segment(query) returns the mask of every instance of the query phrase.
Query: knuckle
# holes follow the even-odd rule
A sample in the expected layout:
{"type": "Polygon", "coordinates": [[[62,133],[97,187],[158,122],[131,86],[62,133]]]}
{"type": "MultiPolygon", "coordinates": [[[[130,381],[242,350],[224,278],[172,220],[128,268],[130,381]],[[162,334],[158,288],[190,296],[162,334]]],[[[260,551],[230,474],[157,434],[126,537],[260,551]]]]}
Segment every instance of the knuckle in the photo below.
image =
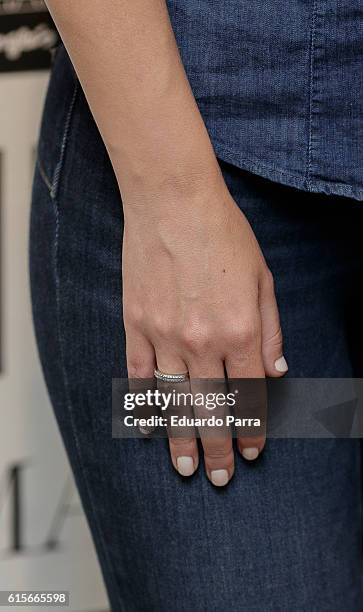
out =
{"type": "Polygon", "coordinates": [[[204,328],[201,326],[190,326],[184,328],[181,332],[181,340],[182,344],[189,352],[194,353],[201,353],[208,349],[211,342],[209,334],[206,328],[204,328]]]}
{"type": "Polygon", "coordinates": [[[245,328],[242,332],[241,339],[242,339],[242,343],[243,345],[248,347],[249,346],[254,347],[258,342],[260,335],[259,326],[256,324],[251,324],[245,328]]]}
{"type": "Polygon", "coordinates": [[[124,306],[123,311],[123,316],[126,326],[139,327],[144,321],[144,314],[143,309],[137,306],[133,305],[134,306],[124,306]]]}
{"type": "Polygon", "coordinates": [[[238,325],[239,326],[235,325],[229,328],[227,335],[229,341],[229,345],[233,348],[235,347],[237,348],[241,347],[254,349],[259,343],[260,337],[260,325],[257,319],[251,318],[247,323],[245,322],[238,325]]]}
{"type": "Polygon", "coordinates": [[[160,316],[154,316],[152,322],[150,326],[152,329],[154,335],[161,338],[166,339],[164,338],[169,338],[173,335],[174,331],[172,321],[169,317],[165,316],[166,317],[160,316]]]}
{"type": "Polygon", "coordinates": [[[127,366],[128,372],[128,377],[131,378],[141,379],[146,378],[153,376],[153,369],[150,364],[143,360],[136,357],[131,357],[133,358],[128,358],[127,366]]]}
{"type": "Polygon", "coordinates": [[[216,445],[208,448],[205,452],[205,458],[211,460],[218,460],[222,459],[229,460],[233,452],[231,444],[227,443],[220,445],[216,445]]]}
{"type": "Polygon", "coordinates": [[[282,345],[283,339],[281,327],[279,327],[276,332],[272,334],[268,339],[267,337],[266,344],[269,346],[275,347],[279,347],[282,345]]]}
{"type": "Polygon", "coordinates": [[[180,448],[187,449],[194,449],[195,443],[195,439],[182,437],[177,437],[173,438],[169,438],[170,448],[171,446],[171,451],[180,452],[180,448]]]}

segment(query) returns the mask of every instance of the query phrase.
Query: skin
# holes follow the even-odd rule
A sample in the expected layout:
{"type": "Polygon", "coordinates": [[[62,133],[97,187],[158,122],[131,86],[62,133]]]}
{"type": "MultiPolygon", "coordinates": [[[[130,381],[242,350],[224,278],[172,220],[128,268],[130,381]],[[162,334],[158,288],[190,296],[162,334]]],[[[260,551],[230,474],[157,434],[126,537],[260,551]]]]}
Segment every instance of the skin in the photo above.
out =
{"type": "MultiPolygon", "coordinates": [[[[224,365],[229,378],[258,378],[283,376],[287,368],[282,357],[282,337],[272,277],[249,223],[232,198],[225,183],[183,67],[164,0],[107,0],[107,8],[98,0],[47,0],[47,4],[73,63],[114,168],[123,204],[125,224],[123,246],[123,297],[129,378],[151,378],[156,366],[167,373],[188,371],[191,378],[224,378],[224,365]]],[[[206,474],[213,484],[224,487],[235,471],[231,436],[202,438],[206,474]]],[[[172,464],[184,476],[191,475],[198,465],[198,450],[194,437],[169,439],[172,464]]],[[[254,459],[263,448],[266,439],[262,437],[238,438],[238,449],[247,459],[254,459]]]]}

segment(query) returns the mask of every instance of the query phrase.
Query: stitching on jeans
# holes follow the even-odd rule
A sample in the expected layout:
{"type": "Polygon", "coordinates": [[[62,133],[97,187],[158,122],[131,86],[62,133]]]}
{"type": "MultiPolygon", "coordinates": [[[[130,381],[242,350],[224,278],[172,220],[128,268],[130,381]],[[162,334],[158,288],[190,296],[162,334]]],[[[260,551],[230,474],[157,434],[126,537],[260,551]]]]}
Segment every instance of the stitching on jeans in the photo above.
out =
{"type": "Polygon", "coordinates": [[[60,352],[61,369],[62,373],[66,404],[70,419],[71,429],[73,435],[77,456],[77,460],[80,468],[80,472],[84,483],[86,492],[90,501],[89,506],[92,512],[95,526],[99,536],[99,540],[103,549],[105,559],[109,567],[110,575],[114,583],[114,591],[119,600],[120,606],[120,610],[124,612],[123,604],[120,598],[115,577],[114,568],[106,546],[102,531],[99,524],[97,516],[94,510],[93,500],[86,475],[84,470],[80,448],[73,417],[72,403],[70,398],[68,378],[65,366],[65,364],[60,319],[60,279],[58,262],[59,244],[60,215],[57,200],[54,200],[55,216],[55,230],[54,251],[53,255],[56,290],[56,316],[57,334],[60,352]]]}
{"type": "Polygon", "coordinates": [[[65,152],[68,139],[70,125],[74,107],[79,87],[79,82],[80,81],[76,80],[74,89],[69,109],[66,117],[63,136],[61,144],[60,157],[55,169],[53,179],[52,186],[50,194],[53,199],[56,197],[58,189],[59,181],[65,155],[65,152]]]}
{"type": "Polygon", "coordinates": [[[60,318],[60,286],[59,261],[58,257],[59,253],[59,244],[60,214],[57,200],[53,195],[53,201],[55,213],[55,236],[53,248],[53,261],[56,290],[56,328],[60,352],[60,359],[66,405],[68,411],[73,438],[76,451],[76,457],[80,470],[80,474],[84,483],[86,493],[89,499],[89,508],[93,515],[94,524],[99,536],[99,541],[103,549],[104,557],[109,569],[109,575],[114,585],[114,591],[119,601],[121,612],[126,612],[117,587],[117,582],[112,561],[109,555],[108,551],[98,519],[97,515],[94,511],[94,506],[93,499],[84,468],[82,458],[79,442],[73,417],[72,403],[70,397],[68,377],[65,365],[60,318]]]}
{"type": "Polygon", "coordinates": [[[37,157],[36,162],[41,176],[49,191],[50,195],[51,195],[52,188],[52,184],[44,168],[42,163],[39,158],[40,157],[37,157]]]}
{"type": "Polygon", "coordinates": [[[314,0],[313,5],[311,27],[310,59],[310,75],[309,98],[309,132],[308,151],[306,173],[307,186],[310,191],[311,189],[311,181],[312,159],[312,144],[313,122],[313,98],[314,76],[314,62],[315,40],[316,25],[317,7],[317,0],[314,0]]]}
{"type": "MultiPolygon", "coordinates": [[[[357,467],[359,480],[361,487],[360,485],[359,506],[359,512],[361,519],[363,519],[363,447],[361,441],[357,441],[360,442],[357,446],[358,446],[357,455],[357,467]]],[[[357,392],[357,387],[356,390],[357,392]]]]}

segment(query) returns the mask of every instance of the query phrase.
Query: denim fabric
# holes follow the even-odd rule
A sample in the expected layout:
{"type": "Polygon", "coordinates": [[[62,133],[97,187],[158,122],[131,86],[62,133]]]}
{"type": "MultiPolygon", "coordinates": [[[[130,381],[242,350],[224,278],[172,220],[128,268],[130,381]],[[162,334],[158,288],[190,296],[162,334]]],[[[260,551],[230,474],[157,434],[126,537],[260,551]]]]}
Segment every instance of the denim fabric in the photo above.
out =
{"type": "MultiPolygon", "coordinates": [[[[360,612],[362,608],[362,521],[361,444],[359,440],[269,440],[265,451],[253,466],[236,457],[236,472],[229,486],[219,491],[206,480],[202,464],[193,478],[184,481],[171,466],[166,440],[117,440],[111,438],[111,378],[127,376],[121,299],[122,209],[117,183],[107,153],[78,82],[61,49],[53,70],[44,111],[33,184],[30,241],[30,267],[33,310],[38,345],[48,389],[94,539],[113,611],[119,612],[225,612],[232,610],[247,612],[360,612]]],[[[270,182],[220,160],[222,172],[233,197],[249,219],[274,275],[290,376],[322,377],[363,376],[361,315],[363,300],[361,284],[363,261],[360,239],[363,210],[351,199],[309,193],[270,182]]]]}
{"type": "Polygon", "coordinates": [[[167,0],[171,20],[188,77],[217,154],[225,160],[270,179],[309,191],[342,195],[363,200],[363,172],[361,151],[363,82],[362,76],[363,22],[363,3],[357,0],[167,0]]]}

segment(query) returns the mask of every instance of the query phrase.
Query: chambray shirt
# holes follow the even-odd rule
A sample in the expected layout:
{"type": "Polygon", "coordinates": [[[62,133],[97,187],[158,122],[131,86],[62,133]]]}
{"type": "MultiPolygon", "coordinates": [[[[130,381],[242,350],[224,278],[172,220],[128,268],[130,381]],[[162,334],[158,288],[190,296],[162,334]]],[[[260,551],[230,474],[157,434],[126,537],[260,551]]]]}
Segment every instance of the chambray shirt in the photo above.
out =
{"type": "Polygon", "coordinates": [[[308,191],[340,195],[363,200],[363,174],[360,142],[362,134],[362,98],[363,0],[167,0],[170,17],[185,68],[195,97],[218,157],[267,178],[308,191]]]}

